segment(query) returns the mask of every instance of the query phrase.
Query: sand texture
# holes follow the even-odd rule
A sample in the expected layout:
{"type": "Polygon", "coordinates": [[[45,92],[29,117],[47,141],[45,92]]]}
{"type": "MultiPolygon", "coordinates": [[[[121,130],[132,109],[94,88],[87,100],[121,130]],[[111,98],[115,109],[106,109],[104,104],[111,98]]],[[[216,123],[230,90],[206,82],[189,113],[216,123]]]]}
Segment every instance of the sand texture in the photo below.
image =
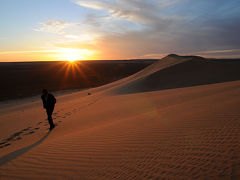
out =
{"type": "Polygon", "coordinates": [[[206,179],[240,179],[240,61],[226,61],[208,60],[197,57],[180,57],[172,55],[150,65],[136,74],[104,86],[61,96],[57,96],[57,103],[53,117],[57,127],[49,133],[45,112],[42,108],[40,100],[0,108],[0,179],[42,179],[46,180],[63,179],[206,179]]]}

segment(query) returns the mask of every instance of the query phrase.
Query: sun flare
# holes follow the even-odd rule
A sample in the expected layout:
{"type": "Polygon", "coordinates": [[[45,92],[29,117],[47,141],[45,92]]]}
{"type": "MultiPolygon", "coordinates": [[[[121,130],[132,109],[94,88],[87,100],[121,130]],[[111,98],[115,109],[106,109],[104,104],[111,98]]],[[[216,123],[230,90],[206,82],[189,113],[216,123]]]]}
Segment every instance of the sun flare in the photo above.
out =
{"type": "Polygon", "coordinates": [[[68,60],[69,63],[73,64],[77,61],[74,60],[68,60]]]}
{"type": "Polygon", "coordinates": [[[81,60],[82,59],[79,55],[75,54],[64,54],[63,56],[64,60],[71,62],[73,62],[77,60],[81,60]]]}
{"type": "Polygon", "coordinates": [[[72,62],[79,60],[87,60],[91,58],[93,58],[94,52],[90,50],[86,49],[80,49],[66,48],[62,48],[58,50],[58,55],[57,55],[60,60],[72,62]]]}

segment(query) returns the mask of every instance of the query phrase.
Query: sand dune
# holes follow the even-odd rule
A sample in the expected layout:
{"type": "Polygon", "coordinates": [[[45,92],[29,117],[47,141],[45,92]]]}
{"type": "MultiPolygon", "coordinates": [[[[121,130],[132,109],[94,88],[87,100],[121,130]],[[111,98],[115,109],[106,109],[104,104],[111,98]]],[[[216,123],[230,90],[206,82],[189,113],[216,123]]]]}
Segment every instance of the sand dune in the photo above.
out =
{"type": "MultiPolygon", "coordinates": [[[[119,88],[118,93],[123,94],[127,93],[146,92],[167,89],[195,86],[198,85],[211,84],[236,80],[240,80],[240,61],[238,60],[232,62],[217,60],[209,60],[198,57],[188,57],[184,58],[178,57],[179,58],[173,57],[179,62],[175,64],[173,63],[169,66],[165,66],[164,69],[159,68],[158,71],[153,72],[148,75],[138,79],[136,81],[124,85],[119,88]]],[[[167,57],[166,60],[172,62],[171,57],[167,57]]],[[[159,65],[163,65],[162,59],[158,64],[159,65]]],[[[157,65],[156,63],[153,65],[157,65]]]]}
{"type": "Polygon", "coordinates": [[[164,179],[240,179],[240,110],[240,84],[238,71],[239,67],[238,62],[225,62],[205,60],[198,57],[180,57],[171,55],[151,65],[139,72],[131,76],[104,86],[67,95],[59,96],[54,116],[54,120],[58,125],[52,132],[48,134],[44,112],[39,101],[24,104],[1,109],[0,114],[1,135],[0,154],[0,179],[164,179]],[[92,95],[86,95],[90,91],[92,95]]]}

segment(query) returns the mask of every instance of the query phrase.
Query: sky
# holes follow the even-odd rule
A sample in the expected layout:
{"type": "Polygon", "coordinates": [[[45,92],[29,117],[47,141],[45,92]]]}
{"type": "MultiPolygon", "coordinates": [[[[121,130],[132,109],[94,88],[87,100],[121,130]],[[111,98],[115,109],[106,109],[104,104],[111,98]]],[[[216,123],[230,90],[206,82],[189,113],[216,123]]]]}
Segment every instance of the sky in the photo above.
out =
{"type": "Polygon", "coordinates": [[[83,60],[136,59],[140,58],[144,59],[161,58],[171,53],[183,55],[200,55],[205,57],[228,58],[235,58],[240,57],[240,1],[238,0],[125,0],[103,0],[99,1],[95,0],[0,0],[0,62],[11,61],[45,61],[68,60],[83,60]]]}

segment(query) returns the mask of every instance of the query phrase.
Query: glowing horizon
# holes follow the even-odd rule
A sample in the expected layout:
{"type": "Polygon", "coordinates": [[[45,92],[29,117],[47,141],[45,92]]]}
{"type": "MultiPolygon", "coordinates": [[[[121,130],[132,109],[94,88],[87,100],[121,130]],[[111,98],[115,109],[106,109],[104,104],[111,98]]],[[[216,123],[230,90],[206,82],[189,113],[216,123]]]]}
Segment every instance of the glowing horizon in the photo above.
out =
{"type": "Polygon", "coordinates": [[[19,1],[11,0],[0,2],[1,21],[0,38],[0,62],[25,61],[59,61],[92,60],[129,59],[158,59],[169,54],[192,55],[199,55],[205,57],[230,58],[235,58],[240,57],[240,39],[238,35],[240,27],[238,22],[240,18],[240,11],[239,13],[240,2],[236,0],[225,1],[219,0],[193,2],[189,0],[151,0],[147,1],[141,0],[104,0],[100,1],[94,0],[51,0],[33,1],[23,0],[19,1]]]}

